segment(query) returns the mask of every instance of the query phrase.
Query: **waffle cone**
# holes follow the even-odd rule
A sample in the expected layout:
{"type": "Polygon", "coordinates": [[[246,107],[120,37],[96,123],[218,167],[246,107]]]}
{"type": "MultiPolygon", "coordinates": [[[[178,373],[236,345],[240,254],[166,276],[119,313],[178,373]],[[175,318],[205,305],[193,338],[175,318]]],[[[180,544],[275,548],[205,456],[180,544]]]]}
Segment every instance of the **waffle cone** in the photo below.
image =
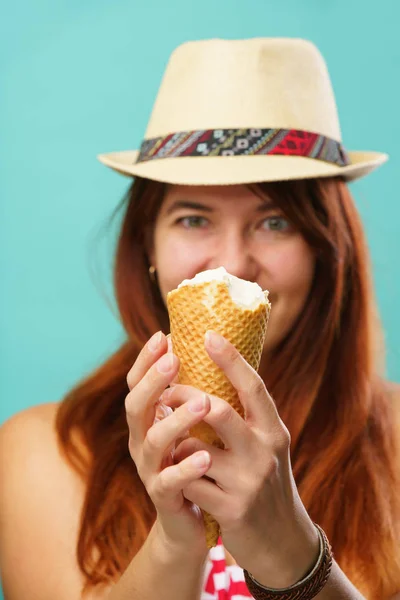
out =
{"type": "MultiPolygon", "coordinates": [[[[259,368],[270,309],[266,292],[266,301],[253,310],[240,307],[233,302],[226,284],[220,281],[212,281],[194,285],[184,286],[170,292],[167,297],[173,350],[180,360],[180,368],[178,376],[179,383],[195,387],[209,394],[217,396],[229,403],[244,418],[244,410],[240,402],[236,391],[224,373],[209,356],[204,345],[206,331],[211,329],[221,334],[233,344],[244,358],[255,370],[259,368]]],[[[215,432],[209,425],[202,421],[190,430],[190,435],[212,445],[223,448],[223,444],[215,432]]],[[[207,547],[216,546],[220,532],[219,525],[211,515],[202,510],[206,531],[207,547]]]]}

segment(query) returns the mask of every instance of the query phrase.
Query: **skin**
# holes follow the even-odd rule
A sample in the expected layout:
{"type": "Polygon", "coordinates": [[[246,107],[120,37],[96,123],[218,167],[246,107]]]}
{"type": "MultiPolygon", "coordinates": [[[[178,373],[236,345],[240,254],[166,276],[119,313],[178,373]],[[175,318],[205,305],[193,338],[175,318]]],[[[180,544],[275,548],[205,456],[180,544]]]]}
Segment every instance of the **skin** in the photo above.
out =
{"type": "MultiPolygon", "coordinates": [[[[230,405],[218,397],[204,395],[200,390],[175,383],[180,361],[159,331],[143,349],[127,377],[130,392],[126,399],[127,420],[130,432],[130,451],[141,478],[157,510],[157,518],[154,529],[156,540],[174,556],[190,548],[190,555],[203,557],[207,554],[203,522],[199,507],[213,515],[220,525],[222,539],[229,564],[236,562],[251,573],[263,585],[274,588],[284,588],[301,580],[314,564],[319,552],[319,541],[316,530],[299,496],[290,464],[290,437],[261,378],[244,360],[233,345],[219,335],[208,332],[205,339],[205,349],[235,387],[247,416],[243,420],[230,405]],[[202,419],[209,424],[224,443],[224,449],[218,449],[187,435],[188,430],[202,419]]],[[[164,302],[169,291],[201,271],[224,266],[230,274],[258,283],[262,289],[269,289],[272,308],[264,352],[265,356],[284,338],[300,315],[311,288],[316,259],[302,236],[267,198],[262,208],[259,196],[244,186],[210,187],[170,186],[156,220],[153,243],[148,256],[157,270],[158,282],[164,302]]],[[[335,562],[329,581],[318,596],[321,600],[362,599],[335,562]]]]}
{"type": "MultiPolygon", "coordinates": [[[[315,264],[313,253],[301,235],[287,220],[281,210],[274,206],[271,199],[262,199],[245,186],[169,186],[155,224],[153,243],[149,258],[157,271],[158,282],[164,302],[169,291],[175,289],[183,279],[190,279],[198,272],[223,266],[231,274],[244,279],[257,282],[263,290],[268,289],[273,308],[270,318],[265,346],[265,355],[276,346],[289,331],[302,310],[312,282],[315,264]]],[[[186,444],[179,447],[176,457],[184,458],[197,450],[186,444]]],[[[169,415],[159,406],[155,417],[161,420],[169,415]]],[[[173,398],[163,396],[164,403],[177,401],[177,389],[173,398]]],[[[186,390],[184,396],[188,400],[195,392],[186,390]]],[[[227,551],[228,562],[236,562],[227,551]]]]}
{"type": "Polygon", "coordinates": [[[314,255],[302,236],[285,218],[282,212],[267,199],[265,203],[246,186],[170,186],[156,221],[150,258],[157,271],[158,283],[165,303],[168,292],[176,288],[182,280],[192,278],[198,272],[223,266],[231,274],[244,279],[257,282],[263,290],[269,290],[272,307],[265,347],[266,352],[272,349],[287,335],[303,307],[312,282],[315,264],[314,255]],[[197,203],[198,208],[180,207],[180,203],[197,203]]]}
{"type": "MultiPolygon", "coordinates": [[[[165,391],[176,379],[179,363],[164,335],[159,331],[145,345],[127,376],[129,391],[125,403],[131,456],[157,511],[157,518],[145,543],[116,584],[109,589],[95,589],[87,600],[159,599],[159,587],[153,581],[162,581],[165,600],[178,598],[187,600],[199,597],[207,553],[200,507],[214,515],[220,523],[223,542],[228,556],[252,573],[264,586],[285,587],[299,580],[315,563],[319,548],[316,531],[299,497],[292,474],[289,455],[290,437],[263,382],[228,341],[220,338],[216,347],[208,336],[204,348],[232,382],[246,410],[246,419],[241,419],[227,403],[216,397],[205,397],[201,391],[189,386],[172,385],[172,391],[165,391]],[[186,435],[187,430],[202,420],[210,424],[225,443],[225,450],[208,446],[186,435]],[[203,458],[203,464],[195,464],[194,458],[203,458]]],[[[2,575],[5,597],[17,600],[28,597],[78,599],[84,579],[76,560],[76,544],[85,497],[86,485],[60,454],[55,428],[58,405],[54,403],[33,407],[14,416],[0,430],[0,463],[2,490],[0,506],[2,575]],[[46,474],[38,483],[38,472],[46,474]]],[[[181,229],[169,221],[168,205],[178,193],[188,194],[188,188],[171,187],[156,223],[152,259],[157,268],[163,297],[183,279],[193,277],[197,271],[222,265],[235,275],[256,281],[264,288],[270,288],[273,307],[268,336],[268,347],[272,348],[285,334],[302,310],[312,279],[314,260],[307,245],[296,231],[288,230],[272,233],[270,225],[262,225],[262,235],[257,224],[277,213],[254,215],[257,199],[245,188],[236,186],[227,188],[189,188],[197,202],[208,203],[213,209],[204,231],[181,229]]],[[[318,595],[321,600],[364,600],[334,562],[329,582],[318,595]]]]}
{"type": "Polygon", "coordinates": [[[272,587],[286,587],[301,579],[318,556],[319,543],[316,531],[299,497],[290,468],[289,449],[290,438],[261,379],[227,340],[217,334],[206,335],[205,346],[210,356],[225,373],[237,390],[246,412],[246,420],[242,419],[228,403],[218,397],[206,395],[193,387],[176,384],[171,390],[163,391],[176,377],[179,367],[179,359],[167,350],[166,337],[159,332],[146,345],[128,375],[127,381],[131,390],[126,399],[127,420],[130,432],[129,448],[139,474],[157,510],[157,538],[174,553],[189,547],[192,554],[205,557],[207,552],[202,518],[197,506],[214,515],[220,525],[224,544],[229,556],[263,583],[272,587]],[[222,450],[185,435],[186,431],[201,419],[210,424],[225,444],[222,450]],[[176,410],[167,417],[154,424],[156,405],[159,401],[176,410]],[[217,484],[202,477],[206,472],[217,484]],[[201,458],[202,465],[194,461],[201,458]]]}

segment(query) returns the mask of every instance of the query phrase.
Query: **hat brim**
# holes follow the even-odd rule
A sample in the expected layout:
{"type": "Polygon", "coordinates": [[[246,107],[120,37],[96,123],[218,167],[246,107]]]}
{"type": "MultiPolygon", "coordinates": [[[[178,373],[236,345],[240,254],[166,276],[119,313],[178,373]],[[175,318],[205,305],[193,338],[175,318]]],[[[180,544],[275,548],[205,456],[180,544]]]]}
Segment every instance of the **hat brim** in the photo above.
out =
{"type": "Polygon", "coordinates": [[[342,167],[315,159],[304,157],[275,155],[199,157],[174,157],[152,160],[146,162],[136,163],[139,151],[124,151],[98,155],[98,160],[105,165],[121,174],[132,177],[136,176],[167,183],[186,185],[228,185],[287,180],[304,179],[339,176],[348,181],[353,181],[369,174],[388,160],[388,155],[383,153],[357,151],[347,152],[351,163],[347,166],[342,167]]]}

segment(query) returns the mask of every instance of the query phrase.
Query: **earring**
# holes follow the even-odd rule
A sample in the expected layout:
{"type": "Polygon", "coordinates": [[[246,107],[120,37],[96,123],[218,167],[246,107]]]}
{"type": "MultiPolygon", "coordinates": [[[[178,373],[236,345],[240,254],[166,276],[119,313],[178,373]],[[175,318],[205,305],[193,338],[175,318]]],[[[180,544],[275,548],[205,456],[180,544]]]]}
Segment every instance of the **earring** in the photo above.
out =
{"type": "Polygon", "coordinates": [[[148,270],[149,272],[149,276],[152,283],[156,283],[156,268],[152,265],[151,265],[148,270]]]}

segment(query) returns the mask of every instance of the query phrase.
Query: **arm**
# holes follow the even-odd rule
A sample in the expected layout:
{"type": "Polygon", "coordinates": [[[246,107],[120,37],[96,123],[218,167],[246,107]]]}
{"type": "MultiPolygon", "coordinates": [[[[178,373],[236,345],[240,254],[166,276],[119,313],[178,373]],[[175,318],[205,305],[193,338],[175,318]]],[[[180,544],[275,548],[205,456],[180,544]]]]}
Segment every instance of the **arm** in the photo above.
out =
{"type": "Polygon", "coordinates": [[[151,531],[143,547],[130,564],[121,578],[111,591],[106,600],[157,600],[161,597],[165,600],[200,600],[207,555],[194,556],[180,550],[171,548],[158,532],[156,524],[151,531]]]}
{"type": "MultiPolygon", "coordinates": [[[[5,600],[80,600],[84,579],[76,560],[76,549],[86,485],[67,464],[59,450],[54,424],[57,404],[47,404],[24,411],[9,419],[0,429],[0,478],[2,487],[0,497],[0,559],[5,600]]],[[[192,481],[201,478],[207,469],[207,464],[197,465],[189,458],[178,465],[174,464],[170,453],[174,443],[194,424],[200,421],[209,409],[209,404],[196,413],[183,407],[168,418],[153,425],[160,394],[176,375],[179,365],[178,359],[167,360],[170,370],[158,371],[158,360],[168,351],[165,336],[159,336],[159,342],[153,351],[148,344],[129,373],[130,393],[127,398],[127,417],[130,430],[130,448],[157,511],[157,520],[146,542],[118,582],[110,589],[100,588],[85,596],[83,600],[158,600],[161,594],[165,600],[197,600],[200,596],[207,551],[201,514],[183,495],[182,488],[192,481]]]]}
{"type": "MultiPolygon", "coordinates": [[[[331,573],[327,583],[321,591],[315,598],[317,600],[366,600],[364,596],[356,589],[348,579],[335,561],[334,560],[332,567],[331,573]]],[[[271,585],[270,581],[266,581],[264,577],[260,577],[259,582],[266,586],[270,586],[271,585]]],[[[390,600],[399,600],[397,597],[390,600]]]]}
{"type": "Polygon", "coordinates": [[[365,600],[364,596],[356,589],[340,569],[335,561],[332,566],[332,569],[330,577],[325,587],[316,597],[317,600],[365,600]]]}
{"type": "Polygon", "coordinates": [[[83,486],[79,479],[68,467],[59,454],[53,425],[56,412],[56,404],[47,404],[28,409],[15,415],[0,427],[0,477],[1,483],[0,506],[0,560],[5,600],[23,600],[27,598],[34,600],[78,600],[83,580],[76,561],[76,542],[79,529],[79,520],[84,494],[83,486]]]}
{"type": "MultiPolygon", "coordinates": [[[[84,497],[84,485],[59,454],[53,424],[57,404],[48,404],[29,409],[15,415],[0,427],[0,477],[1,483],[0,506],[0,562],[4,595],[5,600],[80,600],[84,580],[76,560],[76,547],[81,509],[84,497]]],[[[196,600],[200,597],[207,552],[181,551],[181,545],[173,547],[162,534],[162,530],[156,524],[151,531],[147,540],[118,582],[111,588],[99,588],[84,596],[83,600],[159,600],[161,593],[164,600],[196,600]]]]}
{"type": "MultiPolygon", "coordinates": [[[[191,482],[184,490],[185,497],[213,515],[220,525],[224,546],[242,568],[247,570],[259,583],[268,588],[284,589],[303,579],[316,563],[319,550],[319,543],[316,530],[299,496],[290,465],[290,437],[277,412],[276,408],[261,379],[229,342],[225,341],[217,350],[207,342],[206,346],[210,356],[223,371],[237,390],[246,415],[245,420],[226,402],[217,397],[211,396],[211,409],[204,418],[224,442],[225,450],[215,448],[193,438],[183,441],[177,449],[175,456],[179,461],[195,451],[207,450],[211,456],[211,466],[207,473],[209,478],[191,482]]],[[[316,598],[320,600],[363,600],[362,594],[358,591],[335,563],[328,581],[316,598]]],[[[202,393],[193,387],[177,385],[164,401],[171,407],[179,407],[202,393]]]]}

